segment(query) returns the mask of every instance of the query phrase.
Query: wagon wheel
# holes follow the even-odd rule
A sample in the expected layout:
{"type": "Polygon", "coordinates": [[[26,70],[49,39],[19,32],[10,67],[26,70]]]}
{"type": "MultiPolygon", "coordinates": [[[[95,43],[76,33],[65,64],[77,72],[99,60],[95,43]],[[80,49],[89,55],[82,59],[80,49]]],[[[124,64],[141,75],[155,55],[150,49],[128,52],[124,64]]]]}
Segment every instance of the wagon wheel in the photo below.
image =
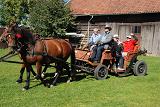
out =
{"type": "Polygon", "coordinates": [[[147,74],[147,64],[143,61],[137,61],[134,66],[133,71],[134,75],[137,76],[143,76],[147,74]]]}
{"type": "Polygon", "coordinates": [[[95,68],[94,73],[94,75],[96,79],[101,80],[106,79],[106,78],[108,75],[108,70],[106,66],[102,64],[100,64],[95,68]]]}

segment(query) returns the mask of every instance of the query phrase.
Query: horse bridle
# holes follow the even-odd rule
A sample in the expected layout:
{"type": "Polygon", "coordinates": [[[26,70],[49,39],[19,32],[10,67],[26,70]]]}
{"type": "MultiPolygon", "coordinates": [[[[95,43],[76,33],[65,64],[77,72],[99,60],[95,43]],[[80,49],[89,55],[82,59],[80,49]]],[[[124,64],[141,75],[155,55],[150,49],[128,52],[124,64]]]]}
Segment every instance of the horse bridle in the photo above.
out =
{"type": "Polygon", "coordinates": [[[8,42],[7,38],[10,37],[11,37],[11,33],[7,33],[7,35],[3,36],[1,36],[1,41],[3,42],[7,42],[8,44],[8,42]]]}
{"type": "MultiPolygon", "coordinates": [[[[14,34],[10,33],[9,33],[6,35],[1,37],[1,41],[3,42],[7,42],[5,43],[9,44],[9,38],[11,38],[15,41],[15,39],[14,34]]],[[[15,42],[14,44],[11,46],[8,45],[8,47],[14,48],[13,49],[14,51],[17,46],[15,42]]]]}

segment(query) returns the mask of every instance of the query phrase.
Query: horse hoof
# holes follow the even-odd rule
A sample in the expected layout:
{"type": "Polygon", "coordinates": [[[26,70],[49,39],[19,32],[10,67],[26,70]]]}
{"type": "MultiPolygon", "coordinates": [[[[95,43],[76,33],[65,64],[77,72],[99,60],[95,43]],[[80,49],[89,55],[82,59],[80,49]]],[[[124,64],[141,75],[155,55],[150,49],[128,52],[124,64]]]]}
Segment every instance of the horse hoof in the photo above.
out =
{"type": "Polygon", "coordinates": [[[70,83],[72,80],[72,78],[68,78],[67,83],[70,83]]]}
{"type": "Polygon", "coordinates": [[[50,85],[50,88],[54,87],[54,85],[50,85]]]}
{"type": "Polygon", "coordinates": [[[33,77],[37,80],[41,79],[39,77],[39,76],[38,77],[37,75],[33,77]]]}
{"type": "Polygon", "coordinates": [[[54,87],[58,84],[54,83],[50,85],[50,87],[54,87]]]}
{"type": "Polygon", "coordinates": [[[22,83],[22,81],[23,80],[19,79],[15,82],[18,83],[22,83]]]}
{"type": "Polygon", "coordinates": [[[67,83],[70,83],[71,81],[72,80],[67,80],[67,83]]]}
{"type": "Polygon", "coordinates": [[[48,84],[44,83],[42,83],[45,87],[49,85],[48,84]]]}
{"type": "Polygon", "coordinates": [[[51,86],[48,82],[48,84],[46,84],[46,87],[51,88],[51,86]]]}
{"type": "Polygon", "coordinates": [[[45,76],[44,72],[43,74],[42,72],[41,77],[44,78],[45,76]]]}
{"type": "Polygon", "coordinates": [[[24,87],[23,87],[22,91],[25,91],[29,89],[29,88],[30,87],[26,86],[24,87]]]}
{"type": "Polygon", "coordinates": [[[22,88],[22,91],[26,91],[26,89],[24,88],[22,88]]]}

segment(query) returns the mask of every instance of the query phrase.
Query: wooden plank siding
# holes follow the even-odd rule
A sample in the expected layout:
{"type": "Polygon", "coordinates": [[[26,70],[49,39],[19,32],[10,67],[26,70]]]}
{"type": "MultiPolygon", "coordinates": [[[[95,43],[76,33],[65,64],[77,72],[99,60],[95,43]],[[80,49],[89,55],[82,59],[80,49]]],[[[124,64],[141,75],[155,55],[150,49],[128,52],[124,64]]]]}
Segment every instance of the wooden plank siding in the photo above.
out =
{"type": "Polygon", "coordinates": [[[160,25],[155,25],[154,34],[152,40],[152,54],[155,55],[160,55],[160,25]]]}
{"type": "Polygon", "coordinates": [[[142,48],[143,48],[147,49],[148,53],[152,53],[152,48],[153,42],[154,38],[153,40],[154,36],[154,25],[144,25],[146,26],[142,26],[141,34],[142,38],[141,42],[142,48]]]}
{"type": "MultiPolygon", "coordinates": [[[[144,23],[108,23],[111,24],[112,28],[112,33],[114,34],[118,34],[120,36],[120,40],[123,41],[125,40],[127,35],[128,35],[132,32],[131,29],[132,26],[141,26],[141,33],[138,37],[140,40],[142,50],[143,48],[147,49],[148,53],[153,55],[155,56],[159,56],[160,54],[160,22],[146,22],[144,23]]],[[[81,23],[77,26],[81,29],[78,30],[82,31],[80,32],[84,34],[87,35],[83,38],[81,43],[86,44],[86,43],[88,39],[88,32],[87,34],[88,24],[84,22],[82,23],[81,23]]],[[[104,31],[104,27],[106,23],[107,22],[100,22],[102,23],[98,23],[90,24],[90,30],[89,34],[91,35],[93,32],[92,30],[96,27],[100,29],[100,32],[102,32],[104,31]]]]}

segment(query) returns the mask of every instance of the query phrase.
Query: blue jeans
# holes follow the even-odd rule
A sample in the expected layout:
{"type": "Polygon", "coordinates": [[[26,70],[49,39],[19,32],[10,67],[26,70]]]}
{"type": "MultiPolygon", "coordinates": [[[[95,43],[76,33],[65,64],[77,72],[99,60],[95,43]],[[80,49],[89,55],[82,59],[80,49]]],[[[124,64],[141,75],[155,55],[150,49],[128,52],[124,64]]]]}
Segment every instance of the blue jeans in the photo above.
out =
{"type": "Polygon", "coordinates": [[[97,48],[99,47],[96,46],[92,48],[92,52],[93,51],[90,58],[94,61],[95,57],[97,53],[97,48]]]}
{"type": "Polygon", "coordinates": [[[103,44],[102,46],[97,46],[93,48],[93,54],[91,55],[91,59],[95,61],[100,61],[101,59],[102,53],[104,49],[104,48],[103,44]]]}

